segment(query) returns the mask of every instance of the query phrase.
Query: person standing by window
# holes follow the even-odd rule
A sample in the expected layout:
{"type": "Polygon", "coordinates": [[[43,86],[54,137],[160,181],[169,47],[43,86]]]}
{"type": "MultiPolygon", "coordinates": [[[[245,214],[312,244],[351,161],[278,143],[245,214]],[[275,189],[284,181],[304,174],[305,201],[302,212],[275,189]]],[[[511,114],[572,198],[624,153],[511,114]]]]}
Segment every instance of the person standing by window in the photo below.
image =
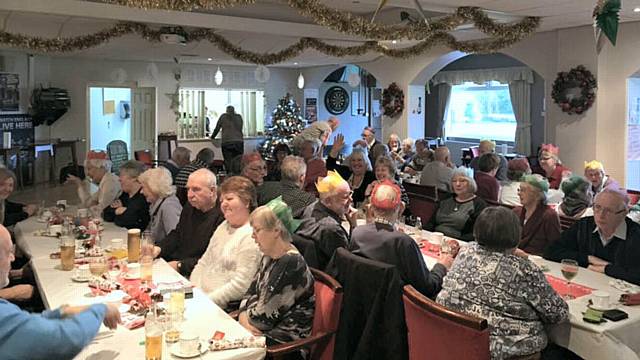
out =
{"type": "Polygon", "coordinates": [[[225,169],[229,171],[232,159],[244,153],[243,132],[243,120],[240,114],[235,113],[235,110],[233,106],[229,105],[226,109],[226,113],[222,114],[218,120],[218,121],[211,137],[213,141],[220,131],[222,132],[221,139],[221,145],[224,161],[225,169]]]}

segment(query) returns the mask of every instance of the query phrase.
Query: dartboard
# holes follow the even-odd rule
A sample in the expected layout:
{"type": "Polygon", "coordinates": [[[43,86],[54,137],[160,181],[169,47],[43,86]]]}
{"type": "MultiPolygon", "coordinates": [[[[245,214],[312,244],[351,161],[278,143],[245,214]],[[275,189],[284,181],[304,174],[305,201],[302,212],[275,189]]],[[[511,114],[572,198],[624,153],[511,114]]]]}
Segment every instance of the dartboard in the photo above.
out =
{"type": "Polygon", "coordinates": [[[324,102],[325,102],[325,106],[330,113],[336,115],[344,113],[347,109],[349,105],[349,96],[346,90],[338,86],[332,87],[326,92],[324,102]]]}

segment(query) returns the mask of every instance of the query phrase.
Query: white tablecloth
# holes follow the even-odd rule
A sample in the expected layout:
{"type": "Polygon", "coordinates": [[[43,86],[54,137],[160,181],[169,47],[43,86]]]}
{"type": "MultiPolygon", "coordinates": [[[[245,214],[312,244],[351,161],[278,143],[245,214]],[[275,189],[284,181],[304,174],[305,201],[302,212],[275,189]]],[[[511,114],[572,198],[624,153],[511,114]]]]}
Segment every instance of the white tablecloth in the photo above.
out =
{"type": "MultiPolygon", "coordinates": [[[[586,310],[590,296],[589,295],[568,301],[570,316],[570,322],[553,326],[550,330],[550,338],[556,343],[571,350],[587,360],[617,359],[640,360],[640,306],[619,306],[619,309],[629,314],[629,318],[618,322],[609,321],[598,325],[584,322],[582,313],[586,310]]],[[[594,289],[608,292],[613,300],[617,300],[622,292],[608,284],[613,279],[601,273],[594,272],[585,268],[581,268],[573,283],[584,285],[594,289]]],[[[560,269],[560,263],[542,260],[549,269],[548,274],[563,279],[560,269]]],[[[431,257],[424,255],[425,262],[429,268],[433,267],[437,261],[431,257]]],[[[466,246],[466,242],[459,242],[462,246],[466,246]]]]}
{"type": "MultiPolygon", "coordinates": [[[[45,225],[32,218],[17,224],[16,229],[16,239],[18,244],[24,251],[32,256],[32,264],[40,292],[46,307],[52,309],[64,304],[87,304],[105,301],[105,298],[88,297],[90,293],[87,283],[76,283],[71,280],[72,272],[54,269],[60,264],[60,260],[50,260],[49,254],[58,250],[58,241],[54,238],[33,236],[35,230],[43,229],[45,225]]],[[[194,289],[194,297],[185,301],[185,321],[184,326],[196,332],[202,340],[207,340],[217,331],[224,332],[226,338],[231,339],[250,336],[250,333],[246,330],[210,300],[198,289],[194,289]]],[[[121,326],[114,332],[102,326],[96,339],[79,354],[75,359],[144,359],[144,328],[129,330],[121,326]]],[[[209,351],[201,357],[204,359],[263,359],[266,353],[265,349],[251,348],[213,352],[209,351]]],[[[154,262],[154,281],[172,282],[182,278],[164,260],[159,259],[154,262]]],[[[107,243],[112,238],[116,237],[126,239],[126,230],[106,223],[103,241],[107,243]]],[[[163,359],[173,358],[164,342],[163,359]]]]}

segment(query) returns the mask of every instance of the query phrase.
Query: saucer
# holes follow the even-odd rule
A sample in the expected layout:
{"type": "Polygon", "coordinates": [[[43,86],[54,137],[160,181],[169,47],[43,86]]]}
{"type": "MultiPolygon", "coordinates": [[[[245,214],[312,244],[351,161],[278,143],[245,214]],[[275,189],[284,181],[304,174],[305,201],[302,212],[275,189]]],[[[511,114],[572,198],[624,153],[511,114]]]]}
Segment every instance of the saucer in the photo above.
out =
{"type": "Polygon", "coordinates": [[[618,305],[619,304],[610,304],[606,307],[599,307],[592,304],[587,304],[588,307],[594,310],[602,312],[606,311],[613,310],[617,309],[618,305]]]}
{"type": "Polygon", "coordinates": [[[131,275],[127,273],[128,274],[125,274],[123,278],[127,280],[137,280],[141,278],[140,275],[131,275]]]}
{"type": "Polygon", "coordinates": [[[72,275],[71,278],[74,282],[89,282],[91,278],[90,276],[88,277],[78,277],[74,275],[72,275]]]}
{"type": "Polygon", "coordinates": [[[200,347],[199,351],[197,350],[192,353],[188,354],[182,353],[180,349],[180,344],[179,342],[172,345],[170,349],[171,354],[177,357],[182,358],[191,358],[199,356],[203,354],[208,351],[208,343],[204,342],[205,341],[200,341],[200,347]]]}

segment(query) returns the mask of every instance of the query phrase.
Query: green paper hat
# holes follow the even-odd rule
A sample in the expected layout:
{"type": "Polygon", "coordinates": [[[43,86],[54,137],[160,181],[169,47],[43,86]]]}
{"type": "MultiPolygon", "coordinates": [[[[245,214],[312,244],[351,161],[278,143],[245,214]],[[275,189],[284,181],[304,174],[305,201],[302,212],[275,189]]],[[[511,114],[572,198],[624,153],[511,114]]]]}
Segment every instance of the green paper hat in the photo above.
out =
{"type": "Polygon", "coordinates": [[[282,196],[279,196],[266,204],[266,206],[270,208],[276,216],[280,220],[290,233],[294,233],[300,225],[301,221],[293,218],[291,208],[282,200],[282,196]]]}
{"type": "Polygon", "coordinates": [[[548,180],[539,175],[535,174],[531,174],[533,175],[526,175],[522,177],[520,181],[526,183],[535,187],[540,190],[544,193],[546,194],[548,192],[549,188],[549,184],[548,180]]]}

